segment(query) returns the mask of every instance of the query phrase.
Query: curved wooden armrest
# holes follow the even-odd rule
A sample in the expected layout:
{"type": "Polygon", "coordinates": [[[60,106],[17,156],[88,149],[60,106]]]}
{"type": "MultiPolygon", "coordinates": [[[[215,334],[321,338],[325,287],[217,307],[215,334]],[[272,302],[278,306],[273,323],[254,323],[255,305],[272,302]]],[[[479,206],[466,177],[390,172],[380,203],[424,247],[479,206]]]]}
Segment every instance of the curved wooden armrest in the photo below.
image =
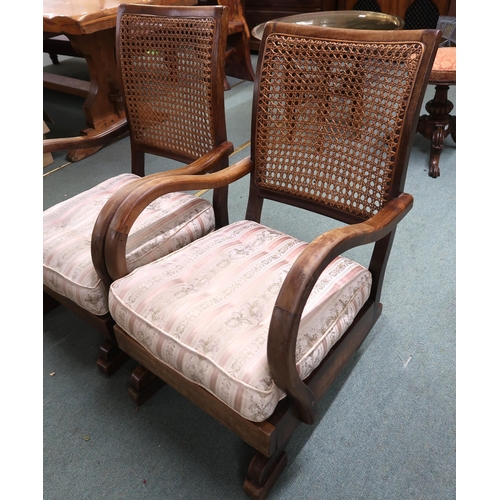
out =
{"type": "Polygon", "coordinates": [[[125,256],[126,246],[128,235],[133,224],[142,211],[153,201],[163,195],[171,192],[220,188],[236,181],[252,171],[253,164],[248,157],[220,171],[203,175],[174,175],[170,172],[164,172],[148,176],[132,182],[122,188],[111,197],[100,212],[93,231],[91,246],[93,263],[98,274],[108,286],[115,280],[128,274],[125,256]]]}
{"type": "Polygon", "coordinates": [[[48,153],[62,150],[79,149],[91,148],[101,146],[107,144],[111,139],[116,138],[129,131],[129,125],[127,119],[123,118],[104,131],[94,135],[65,138],[45,139],[43,142],[43,153],[48,153]]]}
{"type": "Polygon", "coordinates": [[[186,165],[173,170],[166,171],[155,174],[151,174],[146,177],[149,179],[153,179],[157,178],[162,179],[169,176],[182,175],[189,175],[204,174],[214,170],[214,167],[220,167],[221,160],[230,156],[234,150],[233,142],[225,141],[201,157],[186,165]]]}
{"type": "MultiPolygon", "coordinates": [[[[197,175],[204,174],[219,166],[222,159],[227,158],[233,152],[234,148],[233,143],[226,141],[197,160],[188,165],[172,170],[149,175],[127,184],[111,196],[101,210],[94,226],[91,243],[91,253],[94,266],[98,275],[108,287],[112,283],[112,279],[107,270],[105,260],[105,249],[106,237],[108,229],[115,212],[126,199],[140,187],[150,183],[161,182],[170,177],[174,177],[182,175],[197,175]]],[[[134,195],[129,202],[134,204],[134,195]]],[[[141,192],[140,188],[137,192],[141,192]]]]}
{"type": "Polygon", "coordinates": [[[375,215],[367,221],[331,230],[321,235],[309,244],[292,266],[282,286],[276,302],[271,320],[268,340],[267,353],[271,375],[277,385],[293,399],[299,410],[301,420],[307,423],[314,423],[318,413],[316,398],[312,392],[298,376],[295,362],[297,334],[303,310],[310,294],[316,282],[329,263],[348,249],[380,240],[394,230],[398,224],[412,207],[414,197],[403,192],[399,197],[390,201],[375,215]]]}

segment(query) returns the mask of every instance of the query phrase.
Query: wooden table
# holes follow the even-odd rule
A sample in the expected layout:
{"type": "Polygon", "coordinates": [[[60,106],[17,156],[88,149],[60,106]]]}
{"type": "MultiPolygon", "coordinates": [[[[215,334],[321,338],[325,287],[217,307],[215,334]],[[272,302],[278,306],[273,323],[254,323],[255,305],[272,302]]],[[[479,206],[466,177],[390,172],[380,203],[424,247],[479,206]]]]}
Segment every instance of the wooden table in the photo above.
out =
{"type": "MultiPolygon", "coordinates": [[[[90,76],[90,82],[44,73],[44,86],[50,88],[86,97],[83,108],[88,128],[82,131],[82,135],[90,135],[106,131],[108,127],[124,117],[124,111],[117,83],[118,73],[115,58],[115,44],[116,18],[118,6],[123,3],[137,3],[168,5],[195,5],[198,0],[44,0],[43,11],[43,25],[44,37],[66,34],[74,50],[84,56],[88,65],[90,76]]],[[[67,158],[71,161],[78,161],[96,152],[99,148],[76,150],[68,152],[67,158]]]]}

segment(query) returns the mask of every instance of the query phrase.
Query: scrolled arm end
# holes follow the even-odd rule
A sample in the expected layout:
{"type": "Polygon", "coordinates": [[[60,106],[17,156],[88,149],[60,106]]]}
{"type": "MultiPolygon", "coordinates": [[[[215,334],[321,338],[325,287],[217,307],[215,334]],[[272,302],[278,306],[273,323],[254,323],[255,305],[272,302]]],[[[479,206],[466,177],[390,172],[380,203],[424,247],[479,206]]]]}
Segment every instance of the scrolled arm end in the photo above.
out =
{"type": "Polygon", "coordinates": [[[104,236],[104,245],[95,232],[96,258],[101,257],[110,281],[114,281],[128,274],[125,254],[126,244],[130,230],[140,213],[152,202],[162,195],[176,191],[186,191],[224,187],[250,173],[253,167],[253,163],[249,158],[245,158],[231,166],[212,173],[192,175],[170,175],[154,174],[134,181],[122,188],[110,198],[99,216],[98,221],[100,234],[104,236]]]}
{"type": "Polygon", "coordinates": [[[309,296],[317,280],[329,263],[346,250],[361,245],[376,242],[392,231],[411,208],[413,199],[409,194],[401,193],[398,197],[392,200],[377,214],[367,221],[334,229],[321,235],[308,245],[294,263],[284,281],[274,307],[269,330],[267,353],[271,376],[275,382],[296,403],[302,422],[313,423],[318,413],[316,397],[298,375],[295,361],[297,337],[302,313],[309,296]]]}
{"type": "Polygon", "coordinates": [[[292,399],[297,408],[301,421],[308,424],[314,423],[318,416],[318,406],[316,398],[313,393],[299,377],[296,367],[295,358],[297,331],[301,319],[275,305],[270,325],[267,352],[268,362],[271,376],[276,384],[292,399]]]}
{"type": "Polygon", "coordinates": [[[129,125],[125,117],[118,121],[102,132],[92,135],[80,136],[65,138],[44,139],[43,144],[43,154],[73,149],[85,149],[107,145],[111,140],[119,137],[129,131],[129,125]]]}

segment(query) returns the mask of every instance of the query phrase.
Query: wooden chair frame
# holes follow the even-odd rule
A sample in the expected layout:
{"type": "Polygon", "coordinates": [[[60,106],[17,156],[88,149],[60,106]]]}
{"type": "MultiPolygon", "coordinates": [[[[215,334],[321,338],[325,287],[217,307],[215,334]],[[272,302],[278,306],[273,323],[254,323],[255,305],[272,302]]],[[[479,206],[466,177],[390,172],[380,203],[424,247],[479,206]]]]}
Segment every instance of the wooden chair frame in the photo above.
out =
{"type": "Polygon", "coordinates": [[[142,365],[132,375],[132,397],[140,404],[158,388],[157,376],[239,436],[256,450],[243,489],[253,499],[264,499],[269,492],[287,463],[285,448],[300,423],[313,424],[318,416],[318,403],[361,344],[381,314],[382,308],[380,301],[383,281],[397,225],[412,207],[413,197],[403,191],[411,146],[426,87],[439,39],[439,32],[435,30],[380,32],[329,29],[278,23],[267,23],[259,55],[253,106],[252,137],[255,137],[262,69],[266,55],[267,37],[274,33],[325,40],[390,43],[411,42],[422,46],[421,59],[414,79],[413,90],[408,100],[391,178],[388,202],[372,217],[360,217],[335,208],[293,197],[259,186],[255,172],[255,141],[252,142],[251,155],[222,171],[200,176],[156,176],[140,180],[123,196],[119,195],[119,203],[110,202],[102,211],[95,227],[92,244],[97,272],[115,281],[128,273],[124,255],[129,228],[142,209],[159,196],[170,191],[217,188],[228,185],[250,174],[250,190],[246,218],[259,222],[264,199],[270,199],[328,215],[347,224],[324,233],[311,242],[290,269],[276,301],[269,330],[267,353],[271,374],[276,384],[289,395],[279,403],[273,415],[261,423],[248,421],[205,390],[156,359],[117,324],[114,328],[119,347],[142,365]],[[296,340],[301,316],[309,294],[321,273],[334,258],[352,248],[374,242],[369,268],[373,278],[371,294],[351,326],[307,379],[303,381],[298,376],[295,361],[296,340]],[[148,391],[148,384],[155,382],[155,388],[148,391]]]}
{"type": "Polygon", "coordinates": [[[229,19],[228,34],[226,50],[226,69],[225,90],[229,90],[230,86],[227,80],[227,76],[231,76],[239,79],[253,82],[255,78],[255,73],[251,62],[250,53],[250,40],[251,36],[249,28],[247,24],[244,11],[245,7],[245,0],[218,0],[218,4],[228,7],[229,11],[229,19]]]}
{"type": "MultiPolygon", "coordinates": [[[[129,12],[146,16],[150,14],[173,17],[200,17],[213,16],[216,20],[214,39],[218,41],[213,50],[212,81],[212,94],[211,98],[213,106],[215,131],[215,145],[212,151],[199,158],[178,155],[160,148],[148,148],[139,146],[131,133],[130,138],[132,156],[132,171],[138,175],[144,175],[144,161],[145,153],[162,156],[186,163],[187,165],[173,170],[161,173],[161,178],[179,175],[199,175],[211,171],[217,171],[228,167],[229,156],[234,150],[233,144],[227,140],[223,91],[225,56],[225,42],[228,26],[228,9],[221,6],[179,7],[141,5],[122,5],[119,9],[117,24],[117,41],[120,34],[120,20],[122,15],[129,12]]],[[[105,340],[101,346],[97,365],[100,371],[107,375],[113,374],[128,358],[117,346],[113,329],[114,321],[109,314],[96,316],[45,285],[43,286],[44,314],[61,304],[67,307],[85,320],[105,336],[105,340]]],[[[111,139],[117,139],[130,132],[129,119],[125,118],[118,122],[106,132],[90,136],[49,139],[43,141],[43,152],[45,153],[76,148],[80,149],[101,147],[109,143],[111,139]]],[[[227,200],[227,187],[223,186],[213,191],[213,204],[216,221],[216,228],[228,224],[227,200]]],[[[111,281],[107,274],[103,283],[109,286],[111,281]]],[[[126,117],[128,112],[125,100],[126,117]]],[[[153,174],[150,178],[157,177],[153,174]]],[[[120,199],[115,197],[116,202],[120,199]]]]}

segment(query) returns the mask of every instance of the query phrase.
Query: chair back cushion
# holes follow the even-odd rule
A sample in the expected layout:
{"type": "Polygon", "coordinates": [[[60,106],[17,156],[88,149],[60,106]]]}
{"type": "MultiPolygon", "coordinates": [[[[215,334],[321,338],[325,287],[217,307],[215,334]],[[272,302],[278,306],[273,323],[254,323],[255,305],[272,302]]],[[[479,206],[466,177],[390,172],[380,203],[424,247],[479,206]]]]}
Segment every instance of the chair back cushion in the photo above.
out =
{"type": "MultiPolygon", "coordinates": [[[[103,315],[109,312],[107,296],[107,289],[96,273],[91,256],[91,238],[94,225],[100,211],[111,195],[124,185],[139,178],[133,174],[123,174],[105,181],[91,189],[79,194],[44,211],[43,218],[43,281],[46,286],[71,300],[95,315],[103,315]]],[[[131,270],[155,260],[171,252],[212,231],[215,225],[215,220],[211,203],[198,197],[184,193],[171,193],[158,199],[148,206],[139,217],[133,227],[127,243],[127,263],[131,270]]]]}
{"type": "MultiPolygon", "coordinates": [[[[283,394],[270,377],[266,351],[269,325],[275,301],[286,274],[307,243],[252,221],[242,221],[227,226],[154,263],[137,269],[124,278],[115,281],[110,288],[110,313],[116,322],[155,357],[193,382],[202,386],[241,415],[251,421],[263,421],[272,414],[283,394]]],[[[303,380],[311,373],[349,326],[369,296],[371,285],[371,274],[362,266],[344,257],[338,257],[323,273],[315,287],[304,311],[298,336],[296,362],[299,375],[303,380]]]]}

